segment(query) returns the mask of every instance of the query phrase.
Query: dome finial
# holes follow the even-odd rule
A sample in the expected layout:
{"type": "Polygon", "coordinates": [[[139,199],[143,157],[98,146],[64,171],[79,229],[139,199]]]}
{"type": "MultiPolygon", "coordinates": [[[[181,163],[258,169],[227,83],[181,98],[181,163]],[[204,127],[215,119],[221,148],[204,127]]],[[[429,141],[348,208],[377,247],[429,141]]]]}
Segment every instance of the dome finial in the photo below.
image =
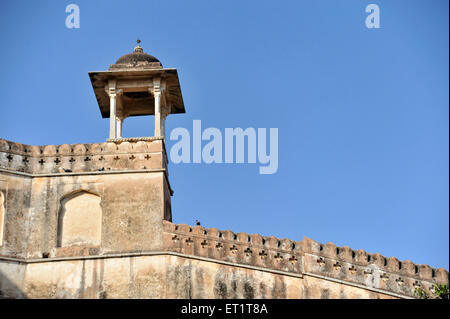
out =
{"type": "Polygon", "coordinates": [[[138,37],[137,40],[137,45],[134,49],[134,52],[143,52],[143,49],[140,45],[141,41],[138,37]]]}

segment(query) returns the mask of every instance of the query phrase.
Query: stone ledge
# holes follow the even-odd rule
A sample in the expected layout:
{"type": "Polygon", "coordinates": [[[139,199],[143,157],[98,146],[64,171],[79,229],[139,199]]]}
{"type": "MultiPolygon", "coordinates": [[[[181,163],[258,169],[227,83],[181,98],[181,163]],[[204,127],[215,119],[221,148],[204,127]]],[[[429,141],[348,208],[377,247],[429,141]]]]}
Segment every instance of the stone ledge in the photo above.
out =
{"type": "Polygon", "coordinates": [[[160,137],[140,137],[122,138],[116,138],[110,139],[112,138],[107,139],[107,142],[119,143],[126,142],[130,142],[147,141],[151,141],[160,140],[164,141],[164,136],[160,137]]]}
{"type": "Polygon", "coordinates": [[[61,177],[68,176],[91,175],[104,175],[113,174],[144,173],[165,172],[168,170],[164,168],[156,169],[152,169],[130,170],[108,170],[102,171],[80,172],[54,173],[42,174],[37,174],[22,172],[11,170],[4,169],[0,168],[0,172],[3,172],[13,174],[30,177],[61,177]]]}
{"type": "Polygon", "coordinates": [[[214,263],[264,272],[299,278],[303,278],[307,276],[334,282],[349,286],[355,287],[395,297],[403,299],[415,299],[409,296],[362,285],[321,275],[310,273],[293,273],[259,267],[243,264],[229,262],[208,258],[168,251],[155,251],[151,252],[140,252],[116,254],[96,255],[90,255],[67,257],[57,257],[47,258],[27,259],[4,257],[0,256],[0,261],[13,262],[24,264],[57,262],[70,261],[87,260],[104,259],[153,256],[173,256],[190,259],[214,263]]]}
{"type": "Polygon", "coordinates": [[[150,251],[146,252],[122,253],[118,254],[90,255],[88,253],[78,256],[56,257],[27,259],[23,258],[17,258],[0,256],[0,260],[20,263],[24,264],[43,263],[51,262],[70,261],[82,260],[103,259],[135,257],[155,256],[164,255],[175,256],[221,264],[237,267],[250,269],[295,277],[302,278],[302,274],[298,272],[298,274],[254,266],[224,261],[203,257],[189,255],[170,251],[150,251]]]}
{"type": "Polygon", "coordinates": [[[311,273],[303,273],[304,277],[308,276],[316,278],[334,282],[345,285],[359,288],[371,291],[380,293],[391,296],[400,298],[401,299],[416,299],[416,298],[409,296],[396,293],[380,289],[368,287],[367,286],[346,281],[324,276],[311,273]]]}

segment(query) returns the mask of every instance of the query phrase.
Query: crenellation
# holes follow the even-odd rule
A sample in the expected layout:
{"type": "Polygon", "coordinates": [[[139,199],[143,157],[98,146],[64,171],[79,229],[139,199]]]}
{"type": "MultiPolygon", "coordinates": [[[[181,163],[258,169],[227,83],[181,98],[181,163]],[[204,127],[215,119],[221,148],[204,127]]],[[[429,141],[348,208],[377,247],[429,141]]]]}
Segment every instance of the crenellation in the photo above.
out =
{"type": "Polygon", "coordinates": [[[102,149],[101,147],[100,151],[101,153],[106,154],[116,153],[117,149],[118,149],[117,144],[112,142],[108,142],[107,144],[106,142],[105,148],[102,149]]]}
{"type": "Polygon", "coordinates": [[[8,156],[9,154],[5,152],[0,152],[0,168],[5,168],[9,167],[9,161],[8,156]]]}
{"type": "Polygon", "coordinates": [[[250,234],[249,236],[248,234],[248,239],[247,239],[250,246],[255,247],[264,247],[263,241],[263,237],[261,235],[257,234],[250,234]]]}
{"type": "MultiPolygon", "coordinates": [[[[30,146],[29,150],[29,154],[30,154],[32,158],[37,158],[42,155],[41,147],[39,146],[30,146]]],[[[0,151],[1,153],[1,149],[0,151]]]]}
{"type": "Polygon", "coordinates": [[[415,268],[416,266],[409,260],[405,260],[407,261],[402,262],[402,268],[400,272],[400,274],[407,276],[415,277],[416,275],[415,268]]]}
{"type": "Polygon", "coordinates": [[[135,151],[138,152],[148,152],[148,143],[147,143],[143,141],[137,141],[134,146],[135,151]]]}
{"type": "Polygon", "coordinates": [[[278,245],[278,239],[273,236],[266,238],[266,242],[265,246],[269,248],[270,249],[276,249],[278,245]]]}
{"type": "Polygon", "coordinates": [[[330,242],[324,245],[323,244],[323,249],[321,252],[322,255],[331,258],[337,258],[337,253],[336,248],[337,248],[335,244],[330,242]]]}
{"type": "Polygon", "coordinates": [[[356,251],[355,262],[356,262],[361,265],[365,266],[369,264],[369,259],[367,252],[364,252],[366,251],[359,249],[361,250],[356,251]]]}
{"type": "Polygon", "coordinates": [[[22,172],[30,174],[50,174],[80,172],[89,172],[119,170],[167,169],[167,161],[161,140],[156,139],[151,141],[121,142],[117,142],[118,144],[112,142],[91,144],[73,144],[34,146],[25,145],[4,140],[0,140],[0,168],[12,171],[22,172]]]}
{"type": "Polygon", "coordinates": [[[62,144],[64,145],[60,145],[57,150],[57,153],[62,156],[68,156],[72,154],[72,146],[68,144],[62,144]]]}
{"type": "Polygon", "coordinates": [[[126,141],[121,143],[118,146],[118,153],[129,153],[133,151],[131,142],[126,141]]]}
{"type": "Polygon", "coordinates": [[[88,150],[84,144],[76,144],[72,145],[72,152],[70,152],[74,155],[78,155],[83,156],[87,154],[89,154],[88,151],[88,150]]]}
{"type": "Polygon", "coordinates": [[[400,268],[400,261],[395,257],[388,257],[387,265],[386,270],[386,271],[395,273],[399,272],[400,268]]]}
{"type": "Polygon", "coordinates": [[[338,255],[340,260],[348,262],[353,260],[353,252],[351,248],[347,246],[343,246],[345,247],[339,247],[339,253],[338,255]]]}
{"type": "Polygon", "coordinates": [[[10,142],[9,144],[11,153],[20,155],[24,155],[25,151],[25,145],[22,145],[24,144],[14,142],[10,142]]]}
{"type": "Polygon", "coordinates": [[[432,268],[428,265],[419,265],[419,272],[418,274],[421,279],[425,280],[429,280],[429,281],[433,280],[432,273],[432,268]]]}
{"type": "Polygon", "coordinates": [[[0,139],[0,152],[5,152],[10,151],[10,147],[8,141],[3,139],[0,139]]]}
{"type": "Polygon", "coordinates": [[[290,239],[285,238],[281,240],[281,242],[280,249],[284,251],[291,251],[292,249],[293,240],[292,242],[290,239]]]}
{"type": "Polygon", "coordinates": [[[437,283],[444,283],[448,284],[449,282],[449,273],[446,269],[442,268],[438,268],[440,269],[435,270],[436,274],[435,281],[437,283]]]}
{"type": "Polygon", "coordinates": [[[386,258],[380,254],[379,253],[375,253],[377,254],[372,255],[373,264],[377,265],[380,269],[383,269],[385,267],[386,263],[386,258]]]}
{"type": "Polygon", "coordinates": [[[221,231],[223,239],[228,241],[230,242],[234,240],[234,233],[232,231],[228,230],[224,231],[221,231]]]}
{"type": "Polygon", "coordinates": [[[250,238],[247,234],[243,232],[239,232],[237,235],[237,241],[241,243],[246,243],[250,242],[250,238]]]}
{"type": "Polygon", "coordinates": [[[218,239],[219,238],[221,237],[221,234],[218,233],[220,233],[218,229],[216,228],[210,228],[209,227],[208,232],[209,237],[218,239]]]}
{"type": "Polygon", "coordinates": [[[192,254],[196,256],[209,258],[258,267],[285,271],[290,272],[299,272],[299,260],[301,257],[298,250],[301,245],[297,243],[296,248],[292,249],[292,241],[286,239],[280,240],[273,237],[269,238],[264,237],[258,234],[248,234],[243,232],[236,234],[230,231],[221,231],[216,228],[207,229],[200,226],[192,227],[184,224],[176,225],[164,220],[164,229],[165,233],[164,238],[166,249],[186,254],[192,254]]]}
{"type": "Polygon", "coordinates": [[[416,265],[408,260],[401,263],[396,257],[391,257],[387,258],[378,253],[374,254],[370,254],[362,250],[354,251],[347,247],[340,248],[339,253],[335,257],[328,255],[327,250],[333,246],[331,245],[312,244],[310,238],[305,240],[305,252],[309,254],[304,259],[304,263],[306,270],[315,273],[320,273],[332,276],[336,276],[341,279],[366,285],[371,280],[375,282],[378,288],[414,297],[415,288],[419,286],[429,289],[436,283],[448,283],[448,272],[444,269],[440,268],[441,277],[437,280],[433,280],[432,273],[437,271],[428,266],[416,265]],[[338,266],[341,271],[337,274],[331,271],[330,264],[334,267],[338,266]],[[316,248],[314,253],[311,247],[316,248]],[[319,247],[323,247],[322,251],[319,247]],[[350,258],[352,254],[354,258],[350,258]]]}
{"type": "Polygon", "coordinates": [[[56,145],[44,145],[42,151],[43,149],[42,153],[44,156],[51,157],[56,157],[57,155],[57,150],[56,145]]]}
{"type": "Polygon", "coordinates": [[[200,226],[194,226],[191,232],[193,232],[191,233],[198,236],[202,236],[207,234],[207,230],[200,226]]]}
{"type": "Polygon", "coordinates": [[[311,253],[320,254],[324,247],[317,242],[309,238],[305,237],[303,240],[303,251],[307,253],[311,253]]]}

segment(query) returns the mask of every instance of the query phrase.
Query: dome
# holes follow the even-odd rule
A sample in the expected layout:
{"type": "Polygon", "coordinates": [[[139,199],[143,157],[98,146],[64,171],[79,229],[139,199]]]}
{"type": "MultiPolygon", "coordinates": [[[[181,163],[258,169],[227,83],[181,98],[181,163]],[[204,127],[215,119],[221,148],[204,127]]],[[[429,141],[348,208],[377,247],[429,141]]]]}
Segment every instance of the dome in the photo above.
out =
{"type": "Polygon", "coordinates": [[[117,60],[116,63],[110,66],[110,69],[119,69],[140,68],[161,68],[162,66],[159,60],[155,57],[151,55],[144,52],[142,47],[139,45],[140,41],[138,39],[138,45],[134,48],[134,52],[124,55],[117,60]]]}
{"type": "Polygon", "coordinates": [[[143,52],[144,51],[137,51],[138,48],[140,48],[140,47],[136,47],[134,52],[124,55],[117,60],[115,64],[132,64],[140,62],[160,62],[158,59],[151,55],[143,52]]]}

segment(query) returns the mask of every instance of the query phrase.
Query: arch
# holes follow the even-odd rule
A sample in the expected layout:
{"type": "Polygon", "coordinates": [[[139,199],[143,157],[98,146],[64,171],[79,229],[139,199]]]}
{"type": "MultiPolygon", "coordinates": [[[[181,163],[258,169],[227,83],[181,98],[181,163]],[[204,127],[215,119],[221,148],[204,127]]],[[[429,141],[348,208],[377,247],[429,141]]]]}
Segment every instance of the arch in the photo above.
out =
{"type": "Polygon", "coordinates": [[[78,191],[62,197],[58,222],[58,247],[75,246],[99,246],[101,243],[101,231],[102,219],[101,198],[96,194],[85,191],[78,191]]]}
{"type": "Polygon", "coordinates": [[[4,245],[3,244],[4,227],[5,211],[5,196],[2,194],[4,193],[0,191],[0,246],[4,245]]]}

